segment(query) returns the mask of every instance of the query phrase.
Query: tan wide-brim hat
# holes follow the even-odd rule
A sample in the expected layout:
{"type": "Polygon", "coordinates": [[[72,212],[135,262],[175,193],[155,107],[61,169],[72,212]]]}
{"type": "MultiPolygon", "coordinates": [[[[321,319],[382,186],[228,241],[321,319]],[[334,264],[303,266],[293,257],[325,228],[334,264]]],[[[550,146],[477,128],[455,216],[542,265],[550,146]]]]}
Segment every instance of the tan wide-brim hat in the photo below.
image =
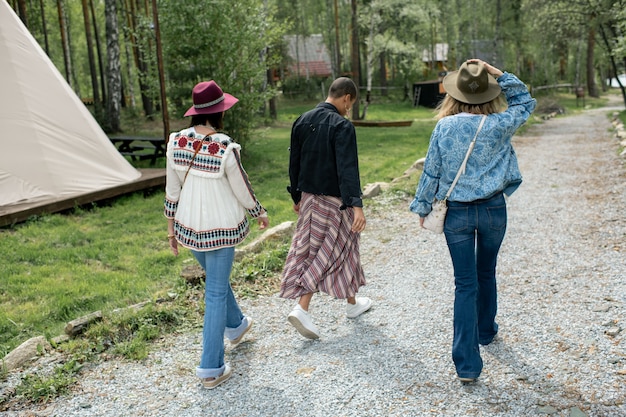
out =
{"type": "Polygon", "coordinates": [[[470,63],[464,62],[457,71],[450,72],[444,77],[443,82],[444,89],[450,96],[459,101],[470,104],[483,104],[491,101],[500,95],[501,89],[494,77],[490,75],[485,67],[482,63],[470,63]]]}

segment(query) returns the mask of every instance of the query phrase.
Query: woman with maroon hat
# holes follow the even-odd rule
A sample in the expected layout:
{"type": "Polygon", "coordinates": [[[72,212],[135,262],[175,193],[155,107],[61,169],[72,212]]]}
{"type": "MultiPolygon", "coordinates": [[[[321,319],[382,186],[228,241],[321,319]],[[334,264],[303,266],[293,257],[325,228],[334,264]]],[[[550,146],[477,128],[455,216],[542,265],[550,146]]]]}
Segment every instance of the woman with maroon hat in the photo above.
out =
{"type": "Polygon", "coordinates": [[[238,344],[252,325],[252,319],[241,312],[230,285],[230,277],[236,245],[246,237],[249,231],[249,216],[257,219],[261,230],[269,225],[267,214],[254,193],[240,159],[240,146],[224,133],[218,133],[223,127],[224,112],[237,103],[238,99],[222,90],[215,81],[197,83],[192,92],[193,106],[184,114],[191,117],[190,127],[170,134],[166,155],[167,170],[164,214],[168,221],[168,237],[170,248],[174,255],[178,255],[179,245],[190,249],[206,273],[202,355],[196,373],[206,388],[214,388],[232,376],[232,369],[224,360],[224,335],[234,345],[238,344]]]}

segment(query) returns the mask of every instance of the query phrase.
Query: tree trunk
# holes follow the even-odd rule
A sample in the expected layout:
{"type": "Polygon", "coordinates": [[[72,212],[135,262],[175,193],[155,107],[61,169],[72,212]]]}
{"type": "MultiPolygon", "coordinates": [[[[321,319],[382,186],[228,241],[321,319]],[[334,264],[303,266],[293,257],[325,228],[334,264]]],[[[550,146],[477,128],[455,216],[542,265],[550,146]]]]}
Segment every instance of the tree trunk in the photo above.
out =
{"type": "MultiPolygon", "coordinates": [[[[127,21],[135,64],[138,71],[138,80],[143,108],[147,119],[152,120],[154,119],[154,110],[152,101],[149,96],[149,87],[146,81],[148,77],[148,66],[145,60],[144,54],[139,45],[139,40],[137,36],[137,20],[136,22],[137,10],[135,0],[129,0],[130,8],[126,10],[127,21]]],[[[132,81],[128,80],[130,84],[132,81]]]]}
{"type": "Polygon", "coordinates": [[[371,95],[372,83],[374,68],[375,53],[374,48],[374,33],[375,29],[374,18],[374,12],[375,11],[371,10],[370,24],[369,27],[368,44],[365,52],[366,54],[366,98],[362,114],[357,118],[360,120],[364,120],[367,114],[367,110],[370,103],[371,95]]]}
{"type": "Polygon", "coordinates": [[[50,56],[49,45],[48,33],[47,28],[47,22],[45,14],[45,10],[44,1],[40,0],[40,10],[42,22],[42,29],[44,37],[44,41],[45,51],[48,56],[50,56]]]}
{"type": "Polygon", "coordinates": [[[24,0],[18,0],[17,4],[18,6],[18,14],[24,25],[28,28],[28,21],[27,12],[26,1],[24,0]]]}
{"type": "MultiPolygon", "coordinates": [[[[522,74],[522,68],[524,68],[523,60],[522,47],[522,36],[515,36],[515,40],[514,40],[516,56],[515,64],[515,74],[522,74]]],[[[515,27],[521,28],[520,21],[521,23],[521,0],[513,0],[511,6],[513,10],[514,16],[513,21],[515,27]]]]}
{"type": "Polygon", "coordinates": [[[67,27],[63,5],[62,0],[57,0],[57,6],[59,23],[61,39],[62,43],[63,57],[65,66],[65,76],[66,80],[70,86],[72,86],[71,67],[71,58],[69,44],[69,40],[67,32],[67,27]]]}
{"type": "MultiPolygon", "coordinates": [[[[134,109],[136,106],[136,99],[133,80],[133,62],[129,48],[129,42],[124,42],[124,50],[126,59],[125,60],[126,64],[127,82],[126,80],[128,95],[128,100],[130,107],[134,109]]],[[[127,98],[125,97],[122,104],[123,108],[127,103],[127,98]]],[[[122,86],[124,86],[124,77],[122,78],[122,86]]],[[[126,96],[124,92],[124,87],[123,88],[123,96],[126,96]]]]}
{"type": "MultiPolygon", "coordinates": [[[[269,115],[272,120],[277,120],[277,113],[276,98],[273,93],[269,100],[269,115]]],[[[274,70],[268,67],[266,73],[266,81],[269,88],[273,89],[275,84],[274,81],[274,70]]],[[[266,56],[270,56],[270,49],[269,46],[266,50],[266,56]]]]}
{"type": "Polygon", "coordinates": [[[93,50],[93,43],[90,20],[89,17],[89,10],[87,0],[82,0],[83,14],[85,29],[87,48],[88,58],[91,77],[91,81],[96,117],[96,119],[100,119],[100,112],[101,104],[99,92],[98,81],[96,66],[93,50]]]}
{"type": "Polygon", "coordinates": [[[583,59],[584,50],[583,50],[585,43],[584,37],[584,33],[585,29],[581,27],[578,35],[578,39],[576,49],[575,66],[575,70],[574,83],[576,87],[583,86],[583,80],[581,66],[583,59]]]}
{"type": "Polygon", "coordinates": [[[336,67],[335,69],[336,77],[340,76],[342,72],[341,69],[341,61],[340,42],[339,27],[339,23],[338,0],[334,0],[334,8],[335,30],[335,63],[336,67]]]}
{"type": "MultiPolygon", "coordinates": [[[[615,77],[621,92],[625,107],[626,105],[626,88],[621,82],[619,76],[620,71],[618,70],[617,63],[615,59],[614,49],[611,44],[605,30],[604,26],[601,24],[599,28],[602,40],[607,50],[612,71],[610,71],[609,74],[609,80],[610,78],[610,73],[612,72],[615,77]]],[[[626,58],[624,58],[622,64],[626,68],[626,58]]],[[[617,38],[616,34],[612,34],[617,38]]]]}
{"type": "Polygon", "coordinates": [[[101,49],[101,45],[94,7],[93,0],[89,0],[89,4],[90,8],[94,33],[96,49],[98,61],[98,65],[100,77],[100,85],[102,96],[102,103],[106,103],[107,92],[103,61],[103,55],[101,49]]]}
{"type": "Polygon", "coordinates": [[[113,133],[121,132],[121,127],[120,120],[122,93],[121,66],[118,23],[117,18],[117,11],[116,0],[105,0],[106,38],[107,64],[107,78],[108,93],[106,97],[107,123],[107,130],[113,133]]]}
{"type": "Polygon", "coordinates": [[[381,95],[385,97],[388,95],[387,75],[386,60],[386,56],[385,52],[382,52],[379,57],[379,65],[380,79],[381,95]]]}
{"type": "MultiPolygon", "coordinates": [[[[357,86],[357,94],[358,92],[360,75],[359,60],[359,46],[358,25],[357,4],[357,0],[351,0],[351,8],[352,12],[351,17],[351,66],[352,78],[357,86]]],[[[358,119],[360,107],[359,104],[359,100],[356,100],[353,107],[352,112],[353,118],[358,119]]]]}
{"type": "Polygon", "coordinates": [[[101,321],[103,316],[101,311],[96,311],[85,316],[78,318],[67,323],[64,329],[65,333],[71,336],[75,336],[81,333],[91,324],[98,321],[101,321]]]}
{"type": "Polygon", "coordinates": [[[588,30],[587,47],[587,56],[586,69],[587,85],[588,93],[590,97],[599,97],[595,80],[594,60],[595,42],[595,30],[592,25],[588,30]]]}
{"type": "Polygon", "coordinates": [[[163,65],[163,59],[161,39],[159,22],[157,4],[157,0],[152,0],[152,7],[154,28],[156,43],[156,53],[159,79],[162,114],[163,127],[166,144],[169,138],[169,117],[167,105],[167,100],[165,82],[165,75],[163,65]]]}
{"type": "Polygon", "coordinates": [[[494,38],[493,53],[491,57],[491,60],[494,65],[501,67],[503,63],[500,60],[500,52],[499,47],[501,43],[502,35],[502,23],[501,25],[502,17],[502,7],[501,0],[496,0],[496,20],[494,34],[494,38]]]}
{"type": "Polygon", "coordinates": [[[124,71],[122,74],[122,108],[129,106],[133,109],[137,107],[135,91],[134,90],[134,56],[131,56],[133,45],[132,35],[129,24],[130,20],[129,15],[129,6],[127,0],[123,0],[120,2],[118,1],[118,6],[122,6],[122,11],[123,17],[122,22],[126,22],[126,30],[121,30],[125,40],[123,43],[123,51],[125,58],[124,62],[125,64],[124,71]]]}

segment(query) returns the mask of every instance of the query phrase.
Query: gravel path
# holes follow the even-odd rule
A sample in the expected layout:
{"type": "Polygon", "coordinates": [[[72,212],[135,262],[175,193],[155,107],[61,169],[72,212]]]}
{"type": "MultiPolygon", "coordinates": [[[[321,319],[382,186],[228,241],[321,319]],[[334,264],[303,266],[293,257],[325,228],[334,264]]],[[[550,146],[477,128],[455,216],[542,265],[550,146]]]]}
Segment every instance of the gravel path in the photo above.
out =
{"type": "Polygon", "coordinates": [[[606,110],[587,111],[582,115],[552,119],[514,139],[525,181],[509,201],[509,226],[499,260],[499,341],[482,348],[484,371],[476,384],[462,385],[456,379],[451,356],[453,285],[451,264],[443,236],[418,229],[418,217],[407,210],[409,199],[386,197],[366,206],[368,226],[362,237],[362,258],[369,284],[360,292],[376,301],[371,311],[353,321],[345,318],[345,304],[322,295],[314,296],[311,312],[322,334],[319,341],[304,340],[285,320],[294,303],[274,296],[242,301],[243,310],[256,320],[251,332],[235,350],[227,347],[226,358],[234,368],[233,378],[215,390],[203,390],[193,372],[200,354],[200,331],[169,337],[143,362],[109,361],[84,371],[72,395],[60,398],[38,409],[0,413],[7,416],[493,416],[626,416],[626,178],[623,159],[617,156],[618,143],[612,136],[606,110]]]}

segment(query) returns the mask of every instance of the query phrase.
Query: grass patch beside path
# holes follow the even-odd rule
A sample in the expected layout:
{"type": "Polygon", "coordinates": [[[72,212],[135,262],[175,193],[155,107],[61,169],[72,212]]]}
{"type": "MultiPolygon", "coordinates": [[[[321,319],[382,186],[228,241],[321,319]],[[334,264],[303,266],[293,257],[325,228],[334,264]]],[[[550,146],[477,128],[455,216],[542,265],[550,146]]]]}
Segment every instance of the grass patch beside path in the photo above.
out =
{"type": "Polygon", "coordinates": [[[66,322],[96,310],[110,310],[159,297],[181,284],[178,272],[180,268],[179,261],[169,253],[163,225],[164,219],[155,204],[163,195],[144,198],[140,194],[120,198],[112,206],[76,211],[68,215],[48,215],[10,229],[0,231],[0,250],[3,254],[3,276],[0,282],[0,354],[5,354],[27,338],[42,334],[49,338],[62,334],[66,322]]]}

